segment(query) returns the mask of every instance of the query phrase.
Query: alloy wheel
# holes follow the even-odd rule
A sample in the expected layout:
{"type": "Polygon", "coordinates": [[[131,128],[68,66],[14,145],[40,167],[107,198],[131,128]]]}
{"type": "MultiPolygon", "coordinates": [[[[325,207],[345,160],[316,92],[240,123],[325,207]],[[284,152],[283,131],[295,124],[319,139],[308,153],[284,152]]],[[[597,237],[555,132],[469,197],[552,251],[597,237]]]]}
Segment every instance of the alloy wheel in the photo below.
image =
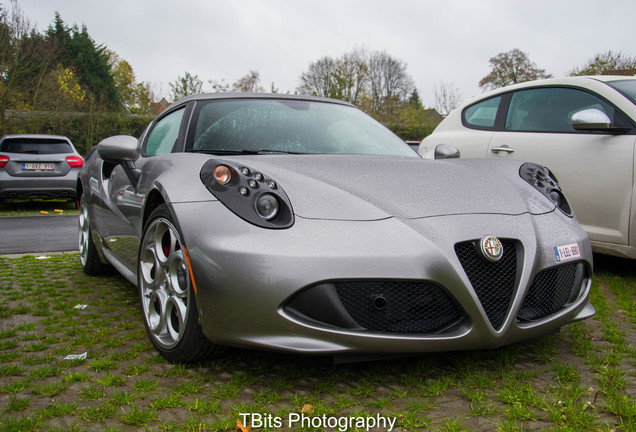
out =
{"type": "Polygon", "coordinates": [[[142,241],[139,262],[140,272],[139,287],[143,313],[149,332],[158,345],[165,349],[170,349],[177,345],[182,338],[186,329],[190,299],[190,281],[181,239],[176,228],[169,220],[161,217],[152,221],[146,230],[142,241]]]}

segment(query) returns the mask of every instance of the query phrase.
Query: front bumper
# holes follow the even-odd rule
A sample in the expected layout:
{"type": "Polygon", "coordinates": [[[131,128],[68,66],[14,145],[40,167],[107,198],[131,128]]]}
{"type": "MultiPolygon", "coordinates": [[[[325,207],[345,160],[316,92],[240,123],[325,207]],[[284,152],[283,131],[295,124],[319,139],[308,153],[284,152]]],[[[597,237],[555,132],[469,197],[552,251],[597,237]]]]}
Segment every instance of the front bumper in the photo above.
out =
{"type": "Polygon", "coordinates": [[[542,215],[460,215],[407,220],[393,218],[376,221],[334,221],[297,218],[293,227],[283,230],[270,230],[255,227],[237,218],[218,202],[172,204],[189,253],[197,288],[196,296],[202,329],[208,338],[217,344],[261,348],[306,353],[340,354],[369,353],[409,353],[491,348],[556,332],[564,325],[594,315],[594,310],[587,300],[591,284],[592,255],[588,237],[577,224],[557,211],[542,215]],[[332,299],[323,303],[319,293],[305,301],[299,314],[298,299],[304,294],[319,287],[344,281],[384,281],[429,282],[442,287],[461,312],[461,320],[452,320],[433,330],[406,331],[368,328],[353,318],[338,296],[324,294],[332,299]],[[498,322],[493,323],[492,307],[485,304],[483,292],[478,294],[457,255],[456,244],[478,239],[492,235],[515,242],[517,251],[513,288],[498,322]],[[581,258],[569,263],[579,267],[572,296],[556,311],[532,320],[518,318],[528,292],[538,273],[557,266],[554,247],[576,243],[581,251],[581,258]],[[315,310],[322,312],[312,313],[311,300],[316,299],[315,310]]]}

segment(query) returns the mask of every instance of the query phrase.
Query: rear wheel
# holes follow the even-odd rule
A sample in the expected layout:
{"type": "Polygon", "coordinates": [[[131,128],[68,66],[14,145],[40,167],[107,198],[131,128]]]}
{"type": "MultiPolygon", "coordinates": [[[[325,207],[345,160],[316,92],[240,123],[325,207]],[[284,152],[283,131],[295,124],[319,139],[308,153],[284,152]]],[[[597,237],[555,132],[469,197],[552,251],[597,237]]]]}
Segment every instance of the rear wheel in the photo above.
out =
{"type": "Polygon", "coordinates": [[[96,247],[92,237],[92,232],[90,225],[88,210],[85,195],[82,193],[79,203],[79,238],[78,245],[81,264],[84,272],[89,275],[98,275],[110,272],[111,266],[102,262],[100,258],[96,247]]]}
{"type": "Polygon", "coordinates": [[[181,236],[174,223],[165,203],[158,207],[151,214],[145,227],[140,247],[138,265],[138,279],[140,302],[146,328],[154,347],[169,361],[186,363],[197,362],[221,353],[223,348],[212,343],[204,335],[199,323],[197,307],[181,236]]]}

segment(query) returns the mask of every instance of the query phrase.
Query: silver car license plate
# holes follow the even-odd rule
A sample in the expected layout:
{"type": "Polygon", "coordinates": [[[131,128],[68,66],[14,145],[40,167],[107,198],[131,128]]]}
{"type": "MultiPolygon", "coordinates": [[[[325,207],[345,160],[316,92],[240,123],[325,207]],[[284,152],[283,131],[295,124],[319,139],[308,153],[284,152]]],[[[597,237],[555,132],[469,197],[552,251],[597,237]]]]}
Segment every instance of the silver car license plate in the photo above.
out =
{"type": "Polygon", "coordinates": [[[23,170],[36,171],[45,171],[54,170],[54,164],[52,163],[23,163],[22,166],[23,170]]]}

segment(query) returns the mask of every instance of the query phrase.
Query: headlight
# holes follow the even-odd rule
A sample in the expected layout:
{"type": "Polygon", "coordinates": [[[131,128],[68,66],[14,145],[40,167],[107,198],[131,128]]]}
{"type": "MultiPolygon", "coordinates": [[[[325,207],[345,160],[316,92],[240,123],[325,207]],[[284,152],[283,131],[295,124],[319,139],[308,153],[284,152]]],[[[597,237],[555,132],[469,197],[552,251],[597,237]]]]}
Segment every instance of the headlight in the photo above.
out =
{"type": "Polygon", "coordinates": [[[214,170],[213,175],[214,179],[219,183],[224,185],[228,183],[229,183],[232,178],[231,171],[227,166],[223,165],[218,165],[214,170]]]}
{"type": "Polygon", "coordinates": [[[524,163],[520,169],[520,177],[530,184],[552,202],[565,214],[571,218],[573,215],[573,211],[567,199],[563,193],[558,181],[552,172],[546,167],[533,163],[524,163]]]}
{"type": "Polygon", "coordinates": [[[285,192],[275,180],[265,173],[254,170],[244,165],[217,159],[210,159],[203,167],[199,176],[206,187],[218,200],[239,217],[257,226],[276,229],[287,228],[293,225],[294,219],[291,203],[285,192]]]}
{"type": "Polygon", "coordinates": [[[271,194],[267,193],[259,196],[256,201],[256,211],[259,216],[266,220],[270,220],[274,218],[277,214],[279,210],[279,205],[277,200],[275,196],[271,194]]]}

